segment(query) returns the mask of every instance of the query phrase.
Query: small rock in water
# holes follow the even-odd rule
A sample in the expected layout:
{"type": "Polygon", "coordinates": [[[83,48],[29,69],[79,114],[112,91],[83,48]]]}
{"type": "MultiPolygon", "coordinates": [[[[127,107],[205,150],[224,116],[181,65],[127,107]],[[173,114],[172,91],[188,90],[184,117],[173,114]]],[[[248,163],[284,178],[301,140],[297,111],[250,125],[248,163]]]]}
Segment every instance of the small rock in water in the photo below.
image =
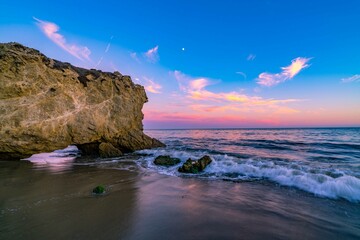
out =
{"type": "Polygon", "coordinates": [[[158,165],[167,166],[172,166],[177,164],[180,163],[180,159],[176,158],[173,158],[169,156],[165,155],[161,155],[155,158],[157,159],[154,160],[154,164],[158,165]]]}
{"type": "Polygon", "coordinates": [[[206,155],[196,161],[189,158],[183,165],[183,166],[178,169],[179,172],[188,173],[198,173],[204,170],[211,162],[212,161],[210,157],[206,155]]]}
{"type": "Polygon", "coordinates": [[[105,187],[102,185],[98,185],[98,186],[94,188],[92,192],[95,194],[103,194],[105,191],[105,187]]]}

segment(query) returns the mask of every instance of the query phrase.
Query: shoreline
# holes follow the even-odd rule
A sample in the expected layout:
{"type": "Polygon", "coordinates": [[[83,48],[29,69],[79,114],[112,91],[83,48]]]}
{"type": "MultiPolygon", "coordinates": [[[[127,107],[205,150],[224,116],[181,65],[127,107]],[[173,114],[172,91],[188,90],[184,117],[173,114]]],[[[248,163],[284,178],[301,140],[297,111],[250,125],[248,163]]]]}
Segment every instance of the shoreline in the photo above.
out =
{"type": "Polygon", "coordinates": [[[71,169],[55,174],[45,169],[35,170],[32,164],[25,162],[1,162],[0,174],[3,190],[0,194],[2,201],[0,235],[1,239],[44,239],[53,238],[57,239],[72,238],[82,239],[87,238],[118,239],[173,239],[260,239],[269,238],[306,239],[332,238],[355,239],[360,237],[360,212],[359,205],[342,200],[335,200],[316,197],[297,189],[256,182],[236,182],[169,176],[140,168],[130,161],[126,162],[89,165],[74,165],[71,169]],[[104,184],[109,191],[103,196],[95,196],[90,193],[96,184],[104,184]]]}

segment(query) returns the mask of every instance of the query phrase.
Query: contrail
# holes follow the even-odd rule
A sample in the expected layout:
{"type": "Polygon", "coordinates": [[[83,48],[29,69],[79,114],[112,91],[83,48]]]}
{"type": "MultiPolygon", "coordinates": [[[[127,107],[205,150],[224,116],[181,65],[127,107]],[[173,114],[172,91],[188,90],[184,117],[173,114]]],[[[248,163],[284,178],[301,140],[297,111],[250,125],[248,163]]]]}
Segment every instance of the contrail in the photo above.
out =
{"type": "Polygon", "coordinates": [[[110,40],[106,47],[103,55],[102,55],[97,63],[94,68],[97,68],[102,62],[104,58],[104,56],[109,50],[111,46],[111,41],[112,43],[113,35],[112,37],[111,35],[110,40]]]}

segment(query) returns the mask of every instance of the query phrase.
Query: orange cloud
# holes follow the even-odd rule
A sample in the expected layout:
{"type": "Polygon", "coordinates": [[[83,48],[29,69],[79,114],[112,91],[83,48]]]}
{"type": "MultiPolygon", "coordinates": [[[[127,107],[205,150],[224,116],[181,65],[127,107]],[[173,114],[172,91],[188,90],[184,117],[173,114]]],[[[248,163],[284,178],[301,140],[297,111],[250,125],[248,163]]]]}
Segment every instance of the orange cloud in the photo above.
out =
{"type": "Polygon", "coordinates": [[[160,89],[162,89],[162,86],[159,84],[155,82],[151,79],[147,77],[144,76],[142,79],[144,80],[142,81],[141,81],[138,79],[141,84],[143,84],[145,89],[149,92],[157,94],[161,93],[160,89]]]}
{"type": "Polygon", "coordinates": [[[241,103],[254,106],[259,105],[265,106],[266,105],[273,105],[293,102],[304,101],[299,99],[264,99],[258,96],[248,96],[248,95],[233,91],[231,92],[225,92],[215,93],[207,90],[204,88],[212,83],[209,79],[203,78],[198,78],[194,79],[181,73],[180,71],[175,71],[174,74],[175,77],[179,83],[181,90],[187,93],[187,97],[196,100],[210,101],[219,102],[232,102],[241,103]]]}
{"type": "Polygon", "coordinates": [[[290,65],[286,67],[281,67],[282,71],[283,72],[274,74],[265,72],[260,74],[257,80],[257,83],[263,86],[267,86],[268,87],[273,86],[291,79],[301,71],[301,70],[310,66],[308,63],[307,65],[308,61],[312,58],[305,58],[299,57],[297,58],[292,60],[290,65]]]}
{"type": "Polygon", "coordinates": [[[68,44],[64,36],[58,33],[59,29],[60,29],[59,26],[54,23],[50,22],[43,21],[34,17],[34,18],[37,22],[38,26],[45,35],[56,44],[69,53],[79,59],[82,60],[87,59],[85,60],[90,60],[89,56],[91,52],[88,48],[84,46],[80,46],[73,44],[68,44]]]}

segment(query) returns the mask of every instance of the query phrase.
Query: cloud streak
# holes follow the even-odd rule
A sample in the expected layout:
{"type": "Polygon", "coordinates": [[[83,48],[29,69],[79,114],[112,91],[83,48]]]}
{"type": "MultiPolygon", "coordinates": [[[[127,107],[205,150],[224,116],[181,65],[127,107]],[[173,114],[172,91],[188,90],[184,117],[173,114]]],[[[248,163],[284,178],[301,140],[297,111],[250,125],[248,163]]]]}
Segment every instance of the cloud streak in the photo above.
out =
{"type": "Polygon", "coordinates": [[[159,84],[155,82],[151,79],[147,77],[143,77],[144,82],[143,80],[144,87],[147,91],[152,93],[157,94],[161,93],[162,86],[159,84]]]}
{"type": "Polygon", "coordinates": [[[356,82],[360,82],[360,75],[358,74],[355,75],[347,78],[345,78],[341,79],[341,82],[344,83],[356,82]]]}
{"type": "Polygon", "coordinates": [[[81,46],[74,44],[68,44],[64,36],[58,33],[59,29],[60,29],[59,26],[54,23],[41,20],[37,18],[33,17],[33,19],[37,21],[37,25],[44,34],[52,41],[64,50],[66,51],[75,57],[81,60],[90,60],[89,56],[92,52],[85,46],[81,46]]]}
{"type": "Polygon", "coordinates": [[[96,69],[102,62],[104,58],[104,55],[109,51],[111,46],[111,42],[113,38],[113,35],[112,37],[111,35],[110,40],[105,49],[103,56],[101,56],[99,60],[95,66],[96,69]]]}
{"type": "Polygon", "coordinates": [[[188,98],[193,100],[204,101],[210,101],[220,103],[240,103],[245,106],[267,106],[288,103],[302,101],[298,99],[265,99],[261,97],[257,96],[249,96],[245,94],[234,91],[228,92],[223,92],[217,93],[210,91],[205,88],[214,82],[206,78],[192,78],[184,74],[179,71],[174,71],[174,75],[176,79],[179,83],[180,89],[186,93],[188,98]]]}
{"type": "Polygon", "coordinates": [[[247,58],[247,61],[251,61],[255,60],[256,57],[257,56],[253,54],[249,54],[247,58]]]}
{"type": "Polygon", "coordinates": [[[274,74],[265,72],[260,74],[257,80],[258,84],[263,86],[270,87],[286,81],[291,79],[298,74],[301,70],[310,66],[308,63],[309,62],[311,58],[305,58],[299,57],[297,58],[292,60],[290,65],[285,67],[282,67],[282,72],[274,74]]]}
{"type": "Polygon", "coordinates": [[[239,71],[235,73],[238,74],[244,77],[245,81],[247,79],[247,75],[243,72],[239,71]]]}
{"type": "Polygon", "coordinates": [[[159,49],[158,45],[156,46],[155,47],[150,49],[146,52],[144,54],[148,61],[153,62],[151,63],[155,63],[159,60],[158,47],[159,49]]]}
{"type": "Polygon", "coordinates": [[[105,50],[105,52],[106,54],[109,50],[110,49],[112,40],[114,36],[111,36],[110,39],[109,44],[108,42],[107,46],[105,50]]]}

